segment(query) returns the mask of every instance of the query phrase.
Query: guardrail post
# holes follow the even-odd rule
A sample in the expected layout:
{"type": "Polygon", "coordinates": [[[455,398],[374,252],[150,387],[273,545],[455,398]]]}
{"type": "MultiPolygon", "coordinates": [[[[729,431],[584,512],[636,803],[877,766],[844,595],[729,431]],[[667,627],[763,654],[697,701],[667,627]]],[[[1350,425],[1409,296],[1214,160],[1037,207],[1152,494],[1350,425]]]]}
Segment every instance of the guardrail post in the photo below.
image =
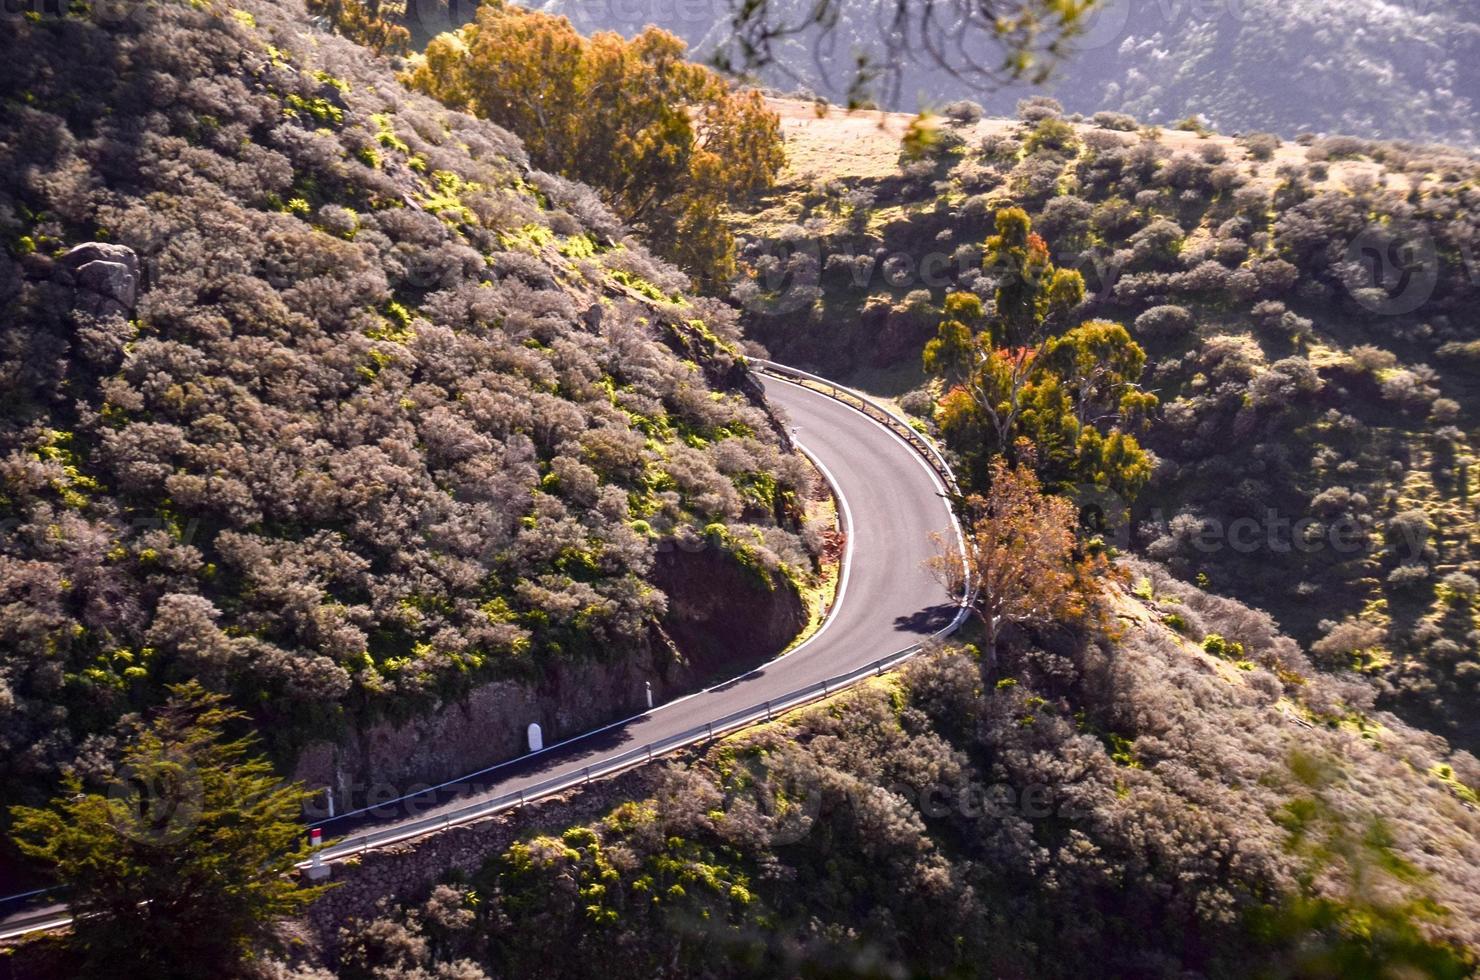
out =
{"type": "Polygon", "coordinates": [[[822,681],[822,689],[825,696],[829,693],[828,684],[827,680],[822,681]]]}
{"type": "Polygon", "coordinates": [[[590,766],[586,766],[584,771],[585,777],[585,783],[589,784],[591,777],[591,771],[590,766]]]}
{"type": "Polygon", "coordinates": [[[525,803],[525,795],[524,790],[521,789],[519,792],[519,804],[522,809],[525,803]]]}
{"type": "Polygon", "coordinates": [[[768,699],[765,706],[766,713],[766,717],[767,721],[773,720],[772,719],[771,703],[768,699]]]}
{"type": "Polygon", "coordinates": [[[651,742],[646,745],[647,756],[647,760],[651,762],[653,758],[653,752],[651,742]]]}

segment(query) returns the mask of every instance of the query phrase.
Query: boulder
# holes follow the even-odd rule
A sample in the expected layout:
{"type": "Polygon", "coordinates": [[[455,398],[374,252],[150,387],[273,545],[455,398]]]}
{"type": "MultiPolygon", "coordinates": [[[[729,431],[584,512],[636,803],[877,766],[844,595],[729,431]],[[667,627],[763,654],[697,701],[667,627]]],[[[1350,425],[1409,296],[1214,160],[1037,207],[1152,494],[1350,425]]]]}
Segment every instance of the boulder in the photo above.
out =
{"type": "Polygon", "coordinates": [[[60,264],[71,272],[75,289],[74,308],[80,312],[99,317],[115,315],[128,316],[134,310],[138,294],[140,265],[136,253],[128,247],[111,243],[89,242],[73,247],[60,260],[60,264]]]}
{"type": "Polygon", "coordinates": [[[99,260],[87,263],[78,269],[76,275],[77,287],[113,300],[130,310],[134,306],[137,288],[137,276],[123,263],[99,260]]]}
{"type": "Polygon", "coordinates": [[[76,246],[64,254],[59,261],[68,268],[78,270],[83,266],[96,261],[116,263],[123,265],[136,280],[140,269],[136,253],[129,247],[117,244],[98,242],[88,242],[76,246]]]}

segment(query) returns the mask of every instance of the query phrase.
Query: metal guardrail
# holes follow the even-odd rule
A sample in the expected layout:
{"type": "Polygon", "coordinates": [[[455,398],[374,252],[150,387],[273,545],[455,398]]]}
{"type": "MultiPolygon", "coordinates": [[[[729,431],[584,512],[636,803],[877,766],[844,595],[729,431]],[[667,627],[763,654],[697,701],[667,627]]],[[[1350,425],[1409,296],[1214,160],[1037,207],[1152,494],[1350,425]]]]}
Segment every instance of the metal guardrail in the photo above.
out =
{"type": "Polygon", "coordinates": [[[22,907],[44,899],[52,903],[50,907],[19,917],[11,919],[0,926],[0,941],[22,936],[30,932],[57,928],[71,923],[70,915],[63,911],[59,913],[55,905],[66,892],[66,886],[58,885],[12,895],[0,897],[0,912],[4,912],[10,906],[22,907]]]}
{"type": "Polygon", "coordinates": [[[934,442],[905,419],[885,406],[863,394],[811,373],[762,358],[748,357],[747,362],[762,373],[774,375],[818,391],[844,403],[883,424],[906,441],[932,468],[953,495],[960,493],[955,477],[944,455],[934,442]]]}
{"type": "MultiPolygon", "coordinates": [[[[519,790],[416,821],[328,842],[316,853],[321,860],[330,862],[352,858],[371,850],[406,841],[487,817],[646,763],[667,754],[772,718],[777,715],[836,693],[870,676],[878,676],[914,657],[925,647],[921,642],[866,665],[807,686],[787,696],[757,704],[661,740],[643,745],[583,769],[551,778],[519,790]]],[[[763,359],[750,358],[748,362],[763,372],[806,385],[865,414],[898,435],[928,463],[952,494],[957,492],[957,483],[946,459],[934,443],[893,412],[872,399],[820,377],[763,359]]],[[[64,927],[71,919],[40,912],[33,919],[13,921],[0,935],[0,940],[33,931],[64,927]]],[[[953,620],[929,639],[934,641],[954,633],[969,615],[971,591],[969,585],[953,620]]],[[[300,863],[305,870],[312,862],[300,863]]]]}
{"type": "MultiPolygon", "coordinates": [[[[374,849],[413,839],[508,810],[652,761],[664,755],[767,720],[782,713],[847,689],[866,677],[877,676],[916,656],[925,646],[916,643],[906,649],[849,672],[812,684],[786,697],[743,709],[701,726],[631,750],[606,761],[531,786],[443,814],[385,830],[350,837],[325,845],[318,853],[324,861],[344,860],[374,849]]],[[[968,612],[964,604],[951,624],[935,634],[932,639],[943,637],[958,629],[968,612]]]]}

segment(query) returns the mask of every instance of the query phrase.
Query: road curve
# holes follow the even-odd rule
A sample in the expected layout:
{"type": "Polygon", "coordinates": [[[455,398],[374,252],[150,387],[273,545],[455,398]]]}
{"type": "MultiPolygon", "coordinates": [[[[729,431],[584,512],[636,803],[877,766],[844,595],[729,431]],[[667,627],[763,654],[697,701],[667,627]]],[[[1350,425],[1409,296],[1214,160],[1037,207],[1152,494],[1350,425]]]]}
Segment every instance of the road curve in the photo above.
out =
{"type": "Polygon", "coordinates": [[[932,532],[952,532],[952,516],[940,481],[919,456],[886,427],[835,399],[788,381],[764,377],[766,395],[794,431],[794,439],[825,470],[841,496],[849,541],[841,598],[819,632],[791,652],[740,677],[666,703],[636,717],[503,765],[476,779],[463,780],[410,802],[409,813],[396,818],[344,819],[324,824],[324,837],[337,837],[372,826],[377,832],[527,788],[565,774],[593,768],[634,747],[659,742],[764,701],[779,700],[807,686],[886,657],[941,630],[951,621],[960,605],[923,564],[934,551],[932,532]]]}
{"type": "Polygon", "coordinates": [[[438,791],[438,799],[418,798],[405,819],[341,820],[323,825],[326,839],[372,825],[377,832],[526,788],[600,764],[635,747],[658,742],[767,700],[779,700],[800,689],[878,660],[940,631],[955,615],[960,605],[923,565],[934,550],[930,534],[954,527],[943,487],[923,460],[882,424],[815,390],[764,376],[765,394],[793,429],[795,441],[826,471],[844,501],[849,550],[841,599],[816,635],[785,655],[740,677],[661,705],[649,712],[498,767],[477,779],[463,780],[438,791]]]}
{"type": "MultiPolygon", "coordinates": [[[[944,629],[954,618],[961,604],[923,565],[934,552],[932,532],[954,533],[952,515],[939,478],[905,442],[880,423],[818,391],[773,377],[762,378],[768,400],[781,411],[797,442],[826,473],[840,496],[848,546],[838,602],[818,633],[786,655],[733,680],[675,700],[633,718],[404,801],[322,824],[325,839],[368,831],[384,832],[534,786],[556,777],[597,767],[636,747],[659,742],[757,704],[773,701],[892,655],[944,629]]],[[[0,921],[0,938],[14,924],[0,921]]]]}

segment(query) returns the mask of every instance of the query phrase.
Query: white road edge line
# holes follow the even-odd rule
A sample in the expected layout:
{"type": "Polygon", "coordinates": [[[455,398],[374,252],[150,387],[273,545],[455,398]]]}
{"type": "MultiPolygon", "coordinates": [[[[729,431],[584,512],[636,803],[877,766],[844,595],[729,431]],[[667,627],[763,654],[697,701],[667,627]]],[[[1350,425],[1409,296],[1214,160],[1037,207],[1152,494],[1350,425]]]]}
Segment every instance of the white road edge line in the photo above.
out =
{"type": "Polygon", "coordinates": [[[0,933],[0,941],[8,940],[22,937],[35,932],[50,931],[71,925],[73,919],[69,916],[14,928],[0,933]]]}
{"type": "MultiPolygon", "coordinates": [[[[771,378],[804,390],[830,398],[851,409],[874,424],[885,432],[907,451],[927,473],[941,497],[949,497],[949,491],[938,474],[918,450],[907,442],[896,432],[866,412],[856,409],[837,398],[777,375],[770,375],[771,378]]],[[[954,509],[948,506],[947,510],[957,542],[958,551],[962,556],[964,577],[967,587],[959,604],[962,609],[968,608],[971,600],[970,577],[967,563],[963,528],[954,509]]],[[[840,388],[852,394],[858,395],[849,389],[840,388]]]]}
{"type": "Polygon", "coordinates": [[[840,484],[826,465],[793,434],[792,442],[813,464],[822,474],[840,505],[845,541],[845,549],[841,559],[841,571],[836,593],[825,620],[814,634],[796,646],[773,658],[772,663],[793,655],[804,649],[822,636],[833,623],[846,595],[851,572],[855,541],[854,524],[851,508],[840,484]]]}

